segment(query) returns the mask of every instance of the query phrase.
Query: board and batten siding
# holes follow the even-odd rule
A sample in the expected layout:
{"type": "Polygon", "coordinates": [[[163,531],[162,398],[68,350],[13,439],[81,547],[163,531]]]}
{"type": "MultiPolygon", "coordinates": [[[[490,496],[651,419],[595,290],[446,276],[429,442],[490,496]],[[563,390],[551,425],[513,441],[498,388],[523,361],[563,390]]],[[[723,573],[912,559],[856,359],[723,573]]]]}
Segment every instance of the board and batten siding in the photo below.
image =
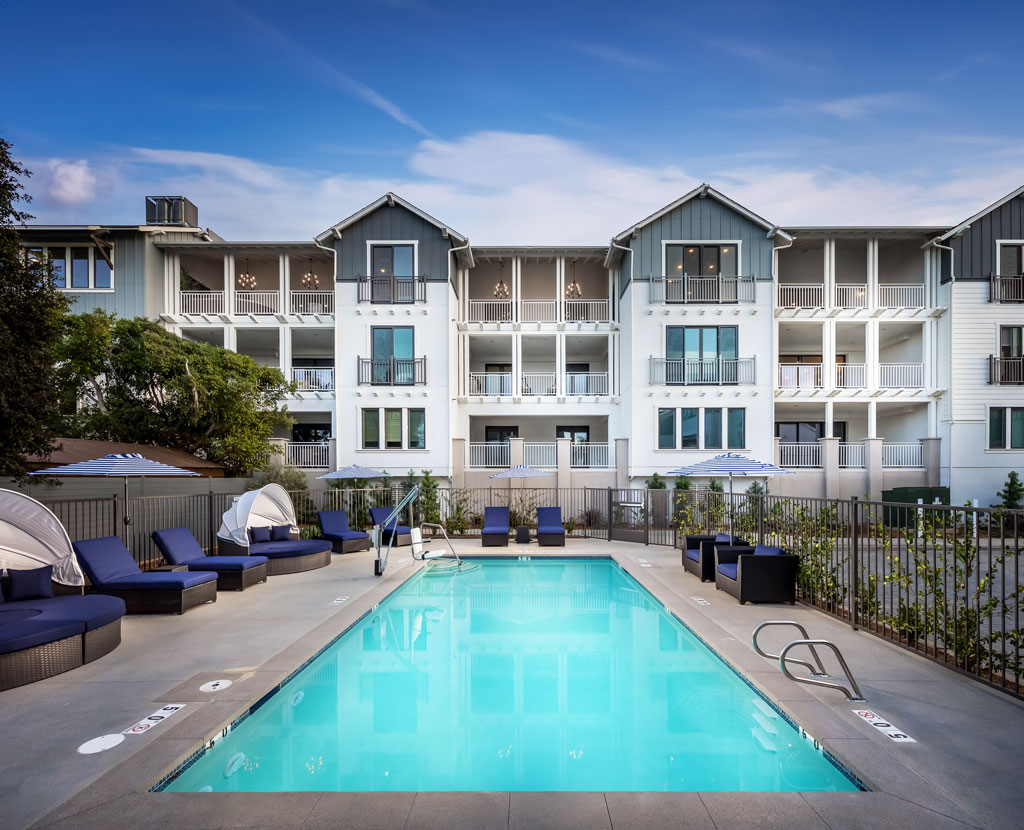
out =
{"type": "MultiPolygon", "coordinates": [[[[72,301],[70,312],[76,314],[100,309],[122,318],[147,317],[146,250],[149,242],[142,233],[112,233],[108,238],[113,245],[114,291],[89,291],[66,289],[72,301]]],[[[60,244],[55,240],[53,244],[60,244]]]]}
{"type": "MultiPolygon", "coordinates": [[[[626,243],[634,252],[635,261],[632,275],[636,281],[647,281],[653,276],[663,276],[662,240],[706,241],[710,242],[739,240],[741,244],[741,268],[744,276],[752,275],[759,279],[771,280],[773,241],[767,238],[767,230],[710,196],[706,198],[694,198],[667,213],[640,229],[639,238],[630,240],[626,243]]],[[[624,270],[628,277],[628,255],[624,255],[624,270]]]]}
{"type": "MultiPolygon", "coordinates": [[[[1002,239],[1024,239],[1024,196],[1018,196],[974,221],[961,236],[950,240],[949,244],[953,249],[953,272],[957,280],[966,279],[987,279],[999,269],[996,257],[996,241],[1002,239]]],[[[948,271],[943,276],[948,277],[948,271]]]]}
{"type": "Polygon", "coordinates": [[[418,276],[422,276],[431,281],[448,281],[448,264],[451,241],[443,237],[441,229],[400,205],[391,206],[383,205],[343,230],[341,239],[333,242],[338,253],[337,280],[347,282],[354,281],[367,272],[367,241],[418,240],[418,276]]]}

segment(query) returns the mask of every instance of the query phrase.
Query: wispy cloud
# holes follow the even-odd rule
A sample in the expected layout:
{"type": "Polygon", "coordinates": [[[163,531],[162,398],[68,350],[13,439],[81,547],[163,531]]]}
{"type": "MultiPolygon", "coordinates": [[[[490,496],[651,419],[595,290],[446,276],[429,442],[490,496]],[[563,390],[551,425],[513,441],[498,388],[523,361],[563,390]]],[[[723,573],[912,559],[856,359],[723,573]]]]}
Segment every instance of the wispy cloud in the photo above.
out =
{"type": "Polygon", "coordinates": [[[1013,63],[997,55],[982,53],[967,56],[967,57],[949,66],[935,75],[934,80],[938,82],[945,82],[965,73],[981,68],[989,67],[1006,68],[1015,68],[1013,63]]]}
{"type": "Polygon", "coordinates": [[[707,41],[711,46],[723,52],[755,64],[764,69],[788,73],[816,73],[822,70],[817,64],[792,58],[774,51],[770,51],[747,42],[723,38],[714,38],[707,41]]]}
{"type": "Polygon", "coordinates": [[[238,7],[234,7],[235,13],[247,21],[282,49],[287,50],[293,60],[293,65],[302,66],[311,72],[318,82],[325,83],[345,93],[360,99],[383,112],[398,122],[425,136],[432,136],[431,132],[416,119],[380,93],[313,53],[303,45],[265,21],[238,7]]]}
{"type": "Polygon", "coordinates": [[[662,68],[660,64],[647,58],[628,52],[607,44],[592,42],[570,41],[568,45],[577,52],[633,70],[655,70],[662,68]]]}
{"type": "Polygon", "coordinates": [[[903,92],[887,92],[838,98],[810,104],[815,111],[845,120],[856,120],[887,111],[897,111],[920,108],[921,102],[918,96],[903,92]]]}

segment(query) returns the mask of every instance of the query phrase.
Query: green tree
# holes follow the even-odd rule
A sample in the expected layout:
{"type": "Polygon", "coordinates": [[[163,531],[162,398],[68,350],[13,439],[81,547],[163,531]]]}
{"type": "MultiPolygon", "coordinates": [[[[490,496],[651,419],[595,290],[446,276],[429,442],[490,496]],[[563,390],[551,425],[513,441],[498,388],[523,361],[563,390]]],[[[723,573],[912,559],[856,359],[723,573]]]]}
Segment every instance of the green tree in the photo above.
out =
{"type": "Polygon", "coordinates": [[[59,399],[56,375],[56,353],[62,331],[62,322],[69,306],[68,297],[54,285],[51,264],[26,255],[14,226],[33,218],[17,206],[31,201],[21,181],[31,175],[12,158],[10,143],[0,138],[0,356],[0,456],[0,476],[24,477],[27,473],[26,456],[46,456],[53,450],[59,424],[59,399]]]}
{"type": "Polygon", "coordinates": [[[66,317],[65,335],[58,351],[61,394],[66,408],[65,431],[69,436],[162,445],[184,450],[222,464],[229,475],[241,475],[263,467],[271,449],[269,442],[275,429],[290,425],[291,419],[279,403],[293,388],[278,369],[259,365],[247,356],[204,343],[185,340],[142,318],[126,320],[98,311],[66,317]]]}
{"type": "Polygon", "coordinates": [[[1019,510],[1024,509],[1024,485],[1016,471],[1011,471],[1005,484],[1003,489],[997,492],[997,497],[1001,499],[1000,504],[991,506],[1000,507],[1009,510],[1019,510]]]}
{"type": "Polygon", "coordinates": [[[667,489],[667,485],[658,472],[655,472],[650,479],[645,482],[646,488],[650,490],[662,490],[667,489]]]}

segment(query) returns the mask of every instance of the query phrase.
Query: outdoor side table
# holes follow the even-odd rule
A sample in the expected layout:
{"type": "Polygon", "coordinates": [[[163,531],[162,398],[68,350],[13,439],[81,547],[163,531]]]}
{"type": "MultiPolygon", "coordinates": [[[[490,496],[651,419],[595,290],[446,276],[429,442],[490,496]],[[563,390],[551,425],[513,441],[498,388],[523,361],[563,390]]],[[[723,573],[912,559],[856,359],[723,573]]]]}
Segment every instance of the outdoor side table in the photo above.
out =
{"type": "Polygon", "coordinates": [[[516,544],[530,544],[530,530],[528,526],[518,526],[516,529],[516,544]]]}

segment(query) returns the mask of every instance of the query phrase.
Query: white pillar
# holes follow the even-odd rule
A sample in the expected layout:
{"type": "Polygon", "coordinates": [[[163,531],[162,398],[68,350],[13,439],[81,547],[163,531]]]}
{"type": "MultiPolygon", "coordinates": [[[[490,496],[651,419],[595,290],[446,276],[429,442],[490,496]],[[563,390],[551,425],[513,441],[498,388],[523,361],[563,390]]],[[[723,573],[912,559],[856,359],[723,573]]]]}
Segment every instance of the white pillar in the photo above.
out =
{"type": "Polygon", "coordinates": [[[869,239],[867,243],[867,283],[868,281],[867,302],[869,308],[875,308],[879,301],[879,294],[878,285],[879,281],[878,266],[878,249],[879,251],[878,239],[869,239]]]}
{"type": "Polygon", "coordinates": [[[929,438],[934,438],[938,437],[937,402],[933,399],[928,402],[927,410],[928,420],[928,432],[927,434],[929,438]]]}
{"type": "Polygon", "coordinates": [[[877,402],[873,400],[868,402],[867,413],[867,438],[877,438],[877,402]]]}
{"type": "Polygon", "coordinates": [[[830,399],[825,402],[824,433],[825,437],[832,438],[834,433],[834,401],[830,399]]]}
{"type": "Polygon", "coordinates": [[[565,257],[557,257],[555,263],[556,268],[555,279],[556,321],[562,322],[566,319],[564,306],[565,300],[565,257]]]}
{"type": "Polygon", "coordinates": [[[291,329],[287,326],[279,326],[279,368],[284,375],[286,380],[292,380],[292,373],[291,369],[292,357],[291,329]]]}
{"type": "Polygon", "coordinates": [[[824,254],[823,294],[824,292],[823,304],[827,309],[835,305],[835,239],[825,239],[823,248],[824,254]]]}
{"type": "Polygon", "coordinates": [[[289,309],[288,282],[289,265],[288,261],[289,257],[285,254],[279,254],[279,309],[280,313],[288,313],[289,309]]]}
{"type": "Polygon", "coordinates": [[[224,257],[224,290],[225,314],[234,315],[235,267],[235,259],[233,254],[226,254],[224,257]]]}
{"type": "Polygon", "coordinates": [[[513,257],[511,270],[512,276],[512,294],[514,306],[513,320],[520,321],[522,317],[522,295],[521,272],[521,257],[513,257]]]}
{"type": "Polygon", "coordinates": [[[512,375],[512,392],[514,396],[519,397],[522,392],[522,335],[516,332],[512,337],[512,367],[513,371],[512,375]]]}
{"type": "Polygon", "coordinates": [[[877,388],[880,382],[879,371],[879,345],[878,340],[879,332],[877,320],[868,320],[866,324],[865,350],[867,382],[867,388],[877,388]]]}

